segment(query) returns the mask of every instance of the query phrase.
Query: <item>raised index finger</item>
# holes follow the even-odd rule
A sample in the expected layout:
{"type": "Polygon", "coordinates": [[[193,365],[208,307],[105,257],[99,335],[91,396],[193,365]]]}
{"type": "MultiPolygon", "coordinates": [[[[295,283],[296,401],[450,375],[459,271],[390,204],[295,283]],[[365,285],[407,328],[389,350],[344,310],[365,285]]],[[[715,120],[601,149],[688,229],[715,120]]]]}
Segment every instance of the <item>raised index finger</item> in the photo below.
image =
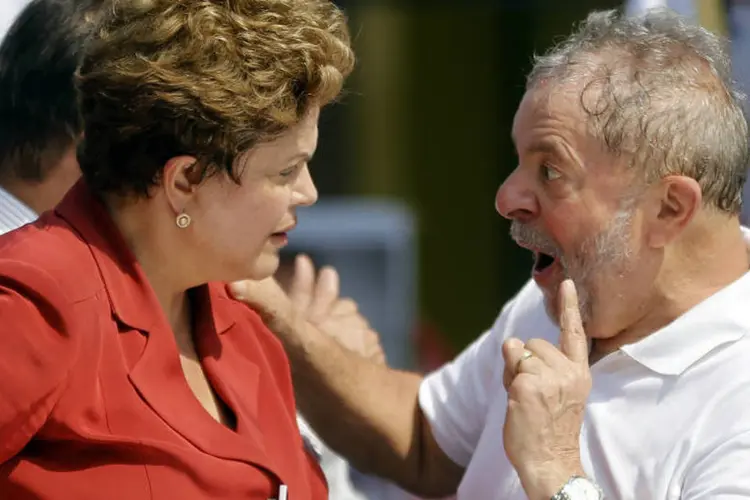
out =
{"type": "Polygon", "coordinates": [[[566,279],[562,283],[559,290],[560,312],[560,320],[559,322],[561,331],[560,340],[560,350],[572,361],[579,362],[588,364],[589,354],[588,341],[582,324],[577,293],[574,283],[570,279],[566,279]]]}

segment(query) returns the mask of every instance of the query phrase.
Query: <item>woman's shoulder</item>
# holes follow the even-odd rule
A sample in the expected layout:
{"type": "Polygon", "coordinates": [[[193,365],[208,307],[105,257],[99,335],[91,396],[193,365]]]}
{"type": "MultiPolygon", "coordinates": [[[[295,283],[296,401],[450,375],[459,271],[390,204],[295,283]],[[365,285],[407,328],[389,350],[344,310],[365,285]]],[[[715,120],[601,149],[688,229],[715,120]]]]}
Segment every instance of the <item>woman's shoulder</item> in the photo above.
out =
{"type": "Polygon", "coordinates": [[[0,341],[0,399],[4,404],[0,406],[0,462],[7,460],[20,451],[44,423],[61,395],[71,367],[75,365],[81,337],[74,325],[75,320],[71,301],[73,297],[62,284],[54,269],[56,256],[54,248],[44,251],[41,246],[53,242],[37,234],[38,229],[28,226],[0,241],[0,341]]]}
{"type": "Polygon", "coordinates": [[[75,317],[75,309],[76,295],[71,291],[72,285],[60,279],[61,275],[31,255],[18,255],[14,252],[0,252],[0,317],[4,318],[0,325],[0,344],[5,348],[3,354],[11,354],[13,350],[8,346],[18,346],[27,342],[44,344],[44,339],[50,340],[55,345],[59,340],[67,343],[73,340],[75,317]],[[19,344],[21,338],[28,339],[19,344]]]}
{"type": "Polygon", "coordinates": [[[54,302],[74,303],[92,295],[100,288],[100,283],[94,279],[98,275],[95,263],[86,243],[64,222],[50,213],[35,222],[0,236],[0,281],[4,287],[16,287],[27,288],[54,302]]]}
{"type": "Polygon", "coordinates": [[[217,330],[227,329],[231,327],[239,327],[254,334],[263,338],[268,337],[273,339],[277,343],[279,342],[263,321],[259,313],[244,303],[233,298],[228,292],[225,284],[221,283],[209,283],[208,288],[212,303],[212,314],[217,330]]]}

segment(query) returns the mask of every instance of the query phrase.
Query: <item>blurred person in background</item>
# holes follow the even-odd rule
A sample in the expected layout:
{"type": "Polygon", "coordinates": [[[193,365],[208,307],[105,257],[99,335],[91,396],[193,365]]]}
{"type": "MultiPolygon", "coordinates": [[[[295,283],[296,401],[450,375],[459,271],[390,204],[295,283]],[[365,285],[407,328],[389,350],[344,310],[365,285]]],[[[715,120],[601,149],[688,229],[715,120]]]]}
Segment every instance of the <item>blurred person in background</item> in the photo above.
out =
{"type": "Polygon", "coordinates": [[[312,283],[289,298],[273,281],[234,283],[233,295],[259,308],[290,354],[300,407],[319,435],[361,470],[374,472],[424,496],[455,494],[461,499],[509,499],[680,498],[684,500],[750,498],[750,332],[748,256],[739,221],[742,188],[748,163],[748,126],[743,111],[743,96],[735,90],[728,55],[719,38],[668,11],[656,10],[634,19],[612,12],[593,12],[570,37],[536,60],[512,128],[520,163],[497,191],[497,212],[512,221],[511,237],[534,254],[533,278],[502,311],[493,327],[452,362],[427,377],[362,362],[337,346],[323,332],[332,322],[306,318],[305,306],[318,294],[312,283]]]}
{"type": "Polygon", "coordinates": [[[37,219],[37,215],[55,206],[80,175],[76,157],[76,147],[82,131],[82,123],[78,112],[73,78],[83,43],[91,23],[85,19],[95,11],[102,0],[34,0],[22,11],[0,45],[0,234],[37,219]]]}
{"type": "MultiPolygon", "coordinates": [[[[314,203],[317,195],[306,166],[316,147],[318,111],[338,93],[354,62],[343,14],[328,1],[250,0],[234,3],[154,0],[145,2],[115,1],[86,50],[80,73],[85,140],[79,155],[84,175],[61,204],[34,223],[0,238],[0,378],[0,496],[11,498],[253,498],[328,498],[321,471],[299,437],[287,361],[278,343],[251,310],[227,298],[222,286],[207,282],[271,275],[278,262],[278,251],[295,222],[295,207],[314,203]]],[[[81,132],[78,120],[58,127],[69,140],[33,137],[37,156],[74,160],[72,148],[81,132]]],[[[54,204],[59,190],[50,188],[45,196],[16,195],[30,208],[28,218],[54,204]]],[[[74,65],[60,77],[61,89],[49,92],[72,111],[75,100],[60,90],[69,88],[74,65]]],[[[60,36],[74,36],[73,9],[45,19],[71,30],[60,36]]],[[[38,10],[71,4],[37,1],[27,16],[38,22],[38,10]]],[[[41,48],[71,55],[81,47],[63,45],[41,48]]]]}
{"type": "Polygon", "coordinates": [[[29,2],[31,0],[4,0],[0,5],[0,39],[5,36],[8,30],[18,15],[29,2]]]}

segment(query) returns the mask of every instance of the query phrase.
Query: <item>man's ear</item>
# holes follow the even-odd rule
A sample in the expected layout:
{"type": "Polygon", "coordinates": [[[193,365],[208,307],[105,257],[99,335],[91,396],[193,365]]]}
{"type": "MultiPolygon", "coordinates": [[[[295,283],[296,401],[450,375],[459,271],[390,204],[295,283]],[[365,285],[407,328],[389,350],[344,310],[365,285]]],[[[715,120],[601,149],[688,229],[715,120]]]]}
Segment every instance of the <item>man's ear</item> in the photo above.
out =
{"type": "Polygon", "coordinates": [[[653,213],[649,216],[647,243],[653,248],[662,248],[675,239],[690,222],[698,211],[702,203],[702,189],[696,180],[686,176],[673,175],[662,178],[660,182],[653,186],[654,206],[653,213]]]}

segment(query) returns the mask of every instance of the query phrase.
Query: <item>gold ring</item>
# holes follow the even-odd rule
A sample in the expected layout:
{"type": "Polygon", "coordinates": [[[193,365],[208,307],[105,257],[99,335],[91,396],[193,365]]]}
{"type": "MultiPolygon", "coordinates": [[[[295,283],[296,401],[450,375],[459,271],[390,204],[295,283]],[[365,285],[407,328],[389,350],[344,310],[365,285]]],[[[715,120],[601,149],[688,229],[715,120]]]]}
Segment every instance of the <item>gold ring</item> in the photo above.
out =
{"type": "Polygon", "coordinates": [[[532,352],[528,350],[524,350],[524,352],[521,357],[517,362],[515,366],[515,373],[518,374],[520,370],[521,366],[522,363],[532,357],[533,357],[533,353],[532,352]]]}

